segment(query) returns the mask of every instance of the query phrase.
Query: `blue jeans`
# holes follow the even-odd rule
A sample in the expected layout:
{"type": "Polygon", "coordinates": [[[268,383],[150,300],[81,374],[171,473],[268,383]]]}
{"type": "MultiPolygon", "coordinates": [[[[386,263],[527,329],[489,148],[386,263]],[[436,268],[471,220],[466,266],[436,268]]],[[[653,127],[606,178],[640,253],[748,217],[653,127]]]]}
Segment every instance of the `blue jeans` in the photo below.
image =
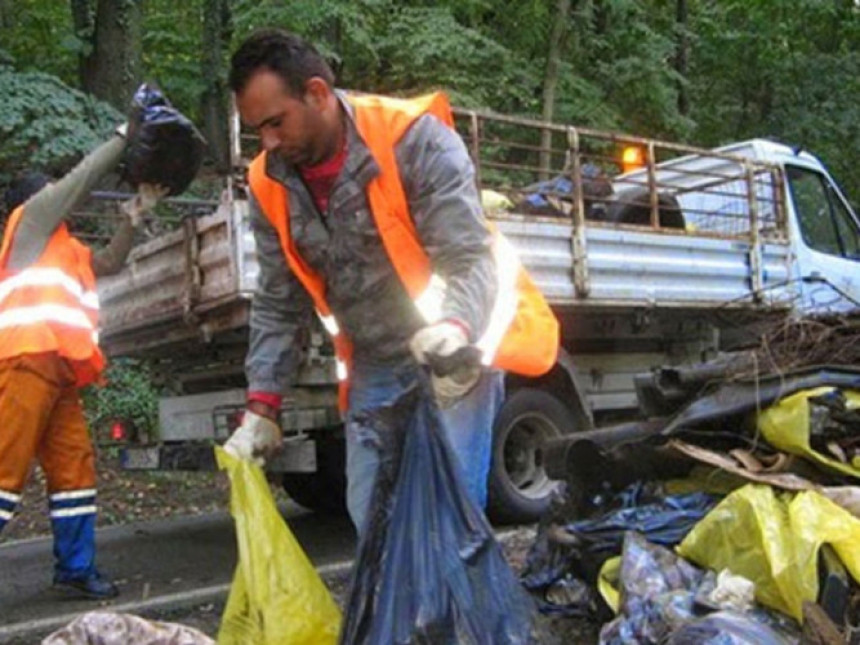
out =
{"type": "MultiPolygon", "coordinates": [[[[380,460],[378,449],[362,437],[363,428],[357,423],[354,414],[390,405],[415,385],[419,367],[415,365],[393,367],[370,367],[365,365],[353,367],[346,425],[347,453],[346,473],[347,477],[347,507],[354,525],[361,536],[368,512],[380,460]]],[[[482,510],[486,505],[488,477],[491,459],[493,423],[504,398],[503,372],[492,370],[484,372],[475,388],[464,398],[442,412],[445,434],[462,469],[467,488],[472,498],[482,510]]]]}

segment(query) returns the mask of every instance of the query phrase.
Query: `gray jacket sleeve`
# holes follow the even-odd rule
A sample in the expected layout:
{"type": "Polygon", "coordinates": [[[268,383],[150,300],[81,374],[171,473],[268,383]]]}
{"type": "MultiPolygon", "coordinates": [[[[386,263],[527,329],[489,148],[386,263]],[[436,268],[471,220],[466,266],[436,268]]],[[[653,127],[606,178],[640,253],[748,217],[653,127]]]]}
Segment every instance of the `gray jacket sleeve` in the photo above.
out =
{"type": "Polygon", "coordinates": [[[308,326],[313,309],[310,297],[288,266],[276,230],[272,227],[249,191],[251,226],[254,233],[259,271],[257,287],[251,306],[249,347],[245,365],[249,391],[282,394],[295,377],[299,363],[302,348],[299,341],[299,332],[308,326]]]}
{"type": "Polygon", "coordinates": [[[26,202],[23,214],[13,237],[8,264],[9,268],[15,270],[23,269],[38,259],[56,228],[89,194],[100,179],[117,165],[121,158],[126,145],[124,137],[115,136],[85,156],[75,168],[58,181],[48,185],[26,202]]]}
{"type": "Polygon", "coordinates": [[[116,274],[121,270],[133,245],[135,230],[128,215],[122,214],[120,218],[120,222],[108,245],[101,249],[93,252],[91,261],[93,272],[97,278],[116,274]]]}
{"type": "Polygon", "coordinates": [[[459,135],[433,116],[425,115],[416,121],[397,145],[396,156],[403,185],[418,234],[436,272],[447,281],[447,291],[443,306],[443,317],[459,319],[469,326],[474,340],[483,334],[496,296],[496,271],[491,249],[491,236],[482,213],[473,164],[459,135]]]}

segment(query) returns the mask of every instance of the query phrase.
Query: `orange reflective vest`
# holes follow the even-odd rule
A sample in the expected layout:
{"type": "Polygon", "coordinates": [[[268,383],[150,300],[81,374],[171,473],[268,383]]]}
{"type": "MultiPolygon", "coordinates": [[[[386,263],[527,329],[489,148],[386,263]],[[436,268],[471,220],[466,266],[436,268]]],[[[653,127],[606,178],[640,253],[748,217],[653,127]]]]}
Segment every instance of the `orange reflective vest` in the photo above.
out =
{"type": "Polygon", "coordinates": [[[27,354],[54,352],[68,360],[75,373],[77,386],[83,386],[96,381],[104,365],[104,358],[98,346],[98,301],[95,278],[91,266],[91,251],[72,237],[64,223],[54,232],[38,260],[22,270],[10,271],[6,269],[14,234],[23,212],[23,206],[19,206],[10,216],[0,251],[0,360],[27,354]]]}
{"type": "MultiPolygon", "coordinates": [[[[393,266],[423,317],[429,324],[440,319],[445,288],[444,280],[432,272],[431,262],[418,237],[399,175],[394,146],[417,118],[428,112],[453,128],[453,116],[446,96],[440,92],[413,99],[396,99],[377,96],[349,96],[348,100],[353,108],[357,129],[380,168],[380,173],[367,185],[367,198],[385,249],[393,266]]],[[[555,363],[559,342],[558,323],[544,298],[521,265],[511,244],[501,234],[495,233],[493,246],[498,280],[497,297],[486,329],[476,344],[481,351],[484,364],[527,376],[538,376],[547,372],[555,363]]],[[[340,384],[340,407],[343,412],[346,408],[352,349],[350,341],[340,328],[325,298],[324,279],[311,269],[298,252],[290,236],[288,192],[284,185],[266,175],[266,152],[254,158],[249,169],[250,187],[261,209],[278,234],[289,267],[310,294],[325,328],[332,336],[337,358],[337,373],[340,384]]]]}

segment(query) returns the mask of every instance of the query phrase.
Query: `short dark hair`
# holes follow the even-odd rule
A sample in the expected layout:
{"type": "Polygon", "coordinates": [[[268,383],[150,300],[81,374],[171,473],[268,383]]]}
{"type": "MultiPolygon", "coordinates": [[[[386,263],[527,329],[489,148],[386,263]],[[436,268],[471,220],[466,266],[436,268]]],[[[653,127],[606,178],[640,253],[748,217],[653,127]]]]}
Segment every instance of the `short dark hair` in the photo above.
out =
{"type": "Polygon", "coordinates": [[[3,202],[5,209],[5,215],[7,216],[19,206],[26,202],[27,200],[47,185],[52,180],[49,176],[40,172],[30,172],[16,178],[11,185],[5,192],[3,196],[3,202]]]}
{"type": "Polygon", "coordinates": [[[334,75],[331,68],[314,46],[292,33],[277,29],[267,29],[257,31],[245,40],[232,56],[229,78],[229,85],[233,92],[240,93],[255,73],[262,69],[267,69],[277,74],[295,95],[300,96],[304,94],[306,82],[313,77],[320,77],[333,87],[334,83],[334,75]]]}

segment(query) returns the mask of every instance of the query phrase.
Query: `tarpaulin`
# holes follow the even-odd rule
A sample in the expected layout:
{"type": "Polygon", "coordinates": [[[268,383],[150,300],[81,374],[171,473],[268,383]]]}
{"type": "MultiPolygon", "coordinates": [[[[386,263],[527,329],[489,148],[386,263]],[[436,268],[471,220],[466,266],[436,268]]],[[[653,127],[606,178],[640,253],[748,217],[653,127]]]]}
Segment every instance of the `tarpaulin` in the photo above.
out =
{"type": "Polygon", "coordinates": [[[860,520],[818,493],[810,491],[793,494],[785,492],[778,495],[769,486],[750,484],[730,494],[693,528],[677,549],[680,555],[702,566],[717,570],[728,569],[751,580],[755,584],[757,600],[802,621],[802,601],[815,601],[818,594],[817,556],[820,546],[825,543],[830,544],[854,580],[860,582],[860,520]]]}
{"type": "Polygon", "coordinates": [[[340,625],[340,611],[308,558],[280,515],[263,472],[258,465],[231,456],[220,447],[216,447],[216,457],[220,468],[227,471],[231,484],[231,512],[235,520],[239,559],[218,636],[219,645],[281,645],[323,645],[336,642],[340,625]]]}

